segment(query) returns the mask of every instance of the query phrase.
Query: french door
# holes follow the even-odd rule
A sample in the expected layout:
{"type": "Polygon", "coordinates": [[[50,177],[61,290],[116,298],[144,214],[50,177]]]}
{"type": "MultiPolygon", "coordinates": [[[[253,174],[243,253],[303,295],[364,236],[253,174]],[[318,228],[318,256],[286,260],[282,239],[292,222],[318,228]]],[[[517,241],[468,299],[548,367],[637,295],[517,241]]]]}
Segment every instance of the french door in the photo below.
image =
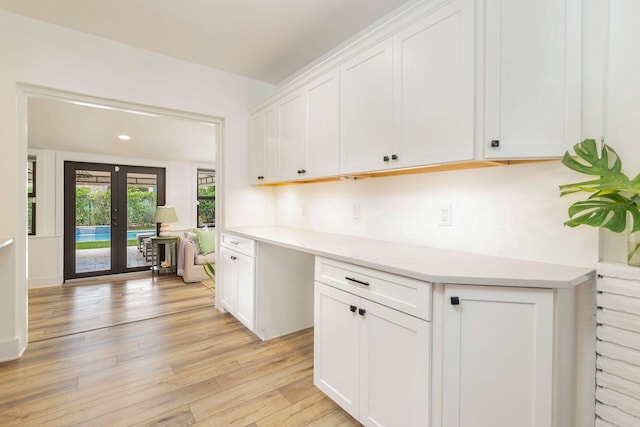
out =
{"type": "Polygon", "coordinates": [[[148,167],[76,162],[65,162],[64,175],[64,279],[71,279],[145,270],[150,269],[152,256],[149,237],[157,235],[157,225],[153,220],[157,205],[165,205],[165,169],[148,167]]]}

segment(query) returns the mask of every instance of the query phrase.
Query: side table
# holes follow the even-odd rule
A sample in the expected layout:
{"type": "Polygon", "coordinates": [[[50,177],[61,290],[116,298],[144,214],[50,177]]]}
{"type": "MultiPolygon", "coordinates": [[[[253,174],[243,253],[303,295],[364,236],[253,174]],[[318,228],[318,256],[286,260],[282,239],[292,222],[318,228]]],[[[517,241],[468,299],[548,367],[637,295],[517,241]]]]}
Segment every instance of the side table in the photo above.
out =
{"type": "Polygon", "coordinates": [[[150,238],[152,247],[152,274],[163,273],[176,274],[177,270],[177,249],[178,237],[172,236],[157,236],[150,238]],[[165,260],[160,260],[159,245],[164,245],[165,250],[164,251],[165,260]],[[169,267],[165,268],[161,267],[161,261],[169,261],[169,267]]]}

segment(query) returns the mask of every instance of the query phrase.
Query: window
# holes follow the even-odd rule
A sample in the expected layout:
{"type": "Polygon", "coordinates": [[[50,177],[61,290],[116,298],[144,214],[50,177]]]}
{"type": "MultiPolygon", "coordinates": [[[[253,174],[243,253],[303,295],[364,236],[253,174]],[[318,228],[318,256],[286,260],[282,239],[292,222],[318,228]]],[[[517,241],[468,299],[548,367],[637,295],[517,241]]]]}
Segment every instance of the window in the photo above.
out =
{"type": "Polygon", "coordinates": [[[36,158],[29,156],[27,162],[27,229],[28,235],[35,235],[36,204],[36,158]]]}
{"type": "Polygon", "coordinates": [[[215,170],[197,169],[197,223],[198,227],[209,226],[215,226],[215,170]]]}

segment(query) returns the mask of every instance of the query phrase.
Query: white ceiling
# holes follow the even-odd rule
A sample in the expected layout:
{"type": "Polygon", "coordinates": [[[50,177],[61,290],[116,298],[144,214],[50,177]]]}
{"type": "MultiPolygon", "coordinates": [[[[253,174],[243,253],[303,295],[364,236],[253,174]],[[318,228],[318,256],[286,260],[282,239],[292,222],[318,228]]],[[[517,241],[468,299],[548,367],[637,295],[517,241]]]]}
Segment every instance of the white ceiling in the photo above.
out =
{"type": "MultiPolygon", "coordinates": [[[[327,53],[403,4],[409,5],[417,0],[90,0],[0,0],[0,9],[200,64],[275,84],[327,53]]],[[[121,111],[93,108],[50,99],[30,98],[28,106],[28,146],[34,148],[137,157],[152,159],[171,159],[198,162],[213,162],[215,153],[215,127],[172,118],[135,115],[121,111]],[[121,141],[116,138],[121,132],[132,136],[131,141],[121,141]]]]}
{"type": "Polygon", "coordinates": [[[177,160],[199,163],[213,163],[215,160],[216,128],[210,124],[165,116],[136,114],[115,109],[98,108],[51,99],[30,97],[28,101],[28,147],[34,148],[142,158],[146,159],[177,160]],[[121,133],[132,137],[126,142],[117,138],[121,133]]]}
{"type": "Polygon", "coordinates": [[[329,51],[400,6],[409,2],[405,0],[90,0],[0,0],[0,9],[160,53],[177,58],[242,75],[275,84],[329,51]]]}

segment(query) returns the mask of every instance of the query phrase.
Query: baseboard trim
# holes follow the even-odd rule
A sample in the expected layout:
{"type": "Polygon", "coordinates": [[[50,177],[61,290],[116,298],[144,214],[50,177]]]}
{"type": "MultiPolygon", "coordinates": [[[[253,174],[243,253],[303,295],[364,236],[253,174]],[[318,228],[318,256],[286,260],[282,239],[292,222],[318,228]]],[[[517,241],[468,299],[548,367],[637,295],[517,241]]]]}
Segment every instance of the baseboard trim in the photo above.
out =
{"type": "Polygon", "coordinates": [[[18,339],[11,339],[7,340],[0,340],[0,363],[12,360],[19,359],[22,355],[26,349],[26,345],[21,349],[18,339]]]}
{"type": "Polygon", "coordinates": [[[59,286],[63,284],[63,275],[56,275],[54,276],[49,276],[36,278],[28,280],[28,289],[41,288],[48,287],[59,286]]]}

